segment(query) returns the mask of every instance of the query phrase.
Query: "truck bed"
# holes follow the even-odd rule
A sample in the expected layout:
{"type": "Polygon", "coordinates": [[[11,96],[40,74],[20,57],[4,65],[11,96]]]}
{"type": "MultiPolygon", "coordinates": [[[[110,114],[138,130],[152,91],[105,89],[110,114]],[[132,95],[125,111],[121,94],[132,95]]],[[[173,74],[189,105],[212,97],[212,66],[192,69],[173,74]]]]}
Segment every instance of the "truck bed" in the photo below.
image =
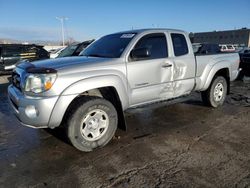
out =
{"type": "Polygon", "coordinates": [[[226,53],[222,52],[224,53],[211,54],[199,55],[195,55],[197,64],[196,77],[200,77],[201,76],[205,69],[210,69],[217,63],[222,61],[226,61],[231,65],[232,71],[238,69],[238,65],[240,64],[236,64],[234,63],[239,61],[239,57],[238,53],[226,53]]]}

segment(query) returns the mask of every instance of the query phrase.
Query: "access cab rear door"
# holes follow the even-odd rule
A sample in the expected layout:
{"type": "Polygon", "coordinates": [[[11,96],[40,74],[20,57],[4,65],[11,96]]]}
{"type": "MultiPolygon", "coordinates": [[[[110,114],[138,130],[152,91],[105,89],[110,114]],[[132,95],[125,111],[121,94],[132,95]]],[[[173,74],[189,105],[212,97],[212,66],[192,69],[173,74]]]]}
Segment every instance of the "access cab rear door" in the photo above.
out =
{"type": "Polygon", "coordinates": [[[171,43],[170,54],[171,54],[169,58],[173,63],[174,67],[173,78],[173,83],[172,87],[173,91],[173,97],[177,97],[188,94],[193,90],[195,85],[196,63],[191,43],[188,34],[187,34],[183,32],[171,31],[169,32],[169,36],[171,43]]]}

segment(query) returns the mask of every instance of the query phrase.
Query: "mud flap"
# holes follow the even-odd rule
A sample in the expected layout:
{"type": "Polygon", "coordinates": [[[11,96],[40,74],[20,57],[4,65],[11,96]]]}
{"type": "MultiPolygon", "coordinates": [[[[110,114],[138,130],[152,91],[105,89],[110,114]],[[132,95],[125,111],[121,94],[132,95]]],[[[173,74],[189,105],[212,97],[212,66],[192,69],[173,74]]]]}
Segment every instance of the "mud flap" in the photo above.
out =
{"type": "Polygon", "coordinates": [[[117,110],[118,116],[118,128],[124,131],[127,131],[127,125],[124,112],[120,109],[122,108],[120,108],[117,110]]]}

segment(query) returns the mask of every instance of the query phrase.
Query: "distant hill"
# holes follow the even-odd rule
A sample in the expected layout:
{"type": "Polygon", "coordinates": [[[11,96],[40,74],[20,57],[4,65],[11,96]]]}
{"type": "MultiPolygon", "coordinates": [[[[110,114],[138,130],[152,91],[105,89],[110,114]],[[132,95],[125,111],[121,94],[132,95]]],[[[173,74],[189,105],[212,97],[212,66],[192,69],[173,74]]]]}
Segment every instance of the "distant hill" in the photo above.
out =
{"type": "Polygon", "coordinates": [[[60,45],[61,43],[62,42],[56,41],[44,41],[38,40],[24,41],[12,39],[4,38],[0,38],[0,44],[21,44],[19,43],[26,44],[32,44],[47,45],[60,45]]]}
{"type": "Polygon", "coordinates": [[[2,44],[6,44],[19,43],[23,43],[21,41],[17,40],[10,39],[6,39],[0,38],[0,43],[2,44]]]}

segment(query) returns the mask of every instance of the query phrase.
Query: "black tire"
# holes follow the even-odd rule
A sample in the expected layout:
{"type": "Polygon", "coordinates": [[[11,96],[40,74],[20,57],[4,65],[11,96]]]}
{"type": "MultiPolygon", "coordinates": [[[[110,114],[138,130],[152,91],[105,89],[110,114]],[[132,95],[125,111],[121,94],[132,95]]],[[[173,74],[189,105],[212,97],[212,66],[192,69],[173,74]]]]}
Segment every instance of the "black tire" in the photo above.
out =
{"type": "Polygon", "coordinates": [[[213,80],[209,88],[205,91],[201,92],[202,99],[204,104],[208,106],[210,106],[216,108],[222,105],[223,105],[224,102],[226,98],[227,92],[227,83],[226,79],[222,76],[216,76],[213,80]],[[219,85],[217,84],[222,85],[222,89],[218,90],[222,92],[222,93],[220,96],[219,94],[220,98],[217,94],[217,101],[214,93],[216,89],[216,85],[217,86],[219,85]]]}
{"type": "Polygon", "coordinates": [[[115,108],[112,103],[102,98],[94,97],[88,97],[86,96],[81,102],[73,106],[73,109],[69,112],[71,113],[68,118],[67,125],[67,135],[69,139],[73,146],[82,151],[89,152],[96,148],[105,146],[112,138],[116,132],[118,121],[118,117],[117,112],[115,108]],[[106,115],[99,115],[101,120],[97,120],[97,122],[103,121],[107,122],[108,126],[101,132],[102,127],[99,130],[99,123],[95,123],[95,118],[94,116],[99,112],[94,113],[95,111],[99,111],[106,115]],[[96,137],[97,140],[90,140],[94,138],[94,134],[90,133],[87,136],[87,133],[83,133],[84,129],[88,130],[96,131],[100,134],[100,138],[96,137]],[[92,124],[90,121],[91,118],[94,119],[94,123],[92,124]],[[98,127],[94,128],[92,127],[88,128],[89,126],[93,126],[94,124],[98,127]],[[88,121],[84,122],[87,117],[88,121]],[[101,119],[105,117],[107,119],[101,119]],[[88,125],[91,123],[92,125],[88,125]]]}

